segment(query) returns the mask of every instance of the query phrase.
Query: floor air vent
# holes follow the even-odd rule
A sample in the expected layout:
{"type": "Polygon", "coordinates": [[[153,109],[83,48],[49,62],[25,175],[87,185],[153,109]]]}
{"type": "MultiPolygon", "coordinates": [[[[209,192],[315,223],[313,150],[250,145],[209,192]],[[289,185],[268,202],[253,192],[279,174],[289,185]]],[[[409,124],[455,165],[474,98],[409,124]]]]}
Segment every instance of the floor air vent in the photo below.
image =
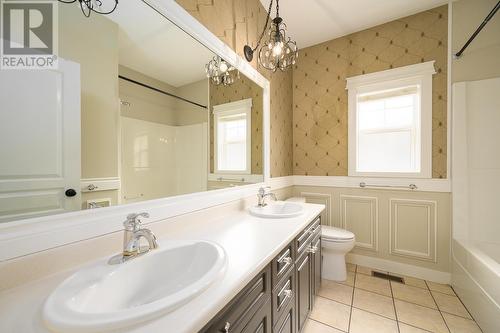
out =
{"type": "Polygon", "coordinates": [[[372,276],[388,280],[393,281],[404,284],[404,279],[400,277],[384,273],[375,271],[372,271],[372,276]]]}

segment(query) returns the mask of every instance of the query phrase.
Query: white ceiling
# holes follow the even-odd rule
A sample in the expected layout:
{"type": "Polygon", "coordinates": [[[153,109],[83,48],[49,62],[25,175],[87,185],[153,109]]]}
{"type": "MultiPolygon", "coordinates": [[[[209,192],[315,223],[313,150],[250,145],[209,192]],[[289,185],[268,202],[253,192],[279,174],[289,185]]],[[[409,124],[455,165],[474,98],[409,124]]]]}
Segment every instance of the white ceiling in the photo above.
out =
{"type": "Polygon", "coordinates": [[[179,28],[141,1],[120,1],[116,11],[108,16],[119,25],[119,63],[141,73],[176,87],[198,81],[206,77],[205,70],[205,65],[214,55],[211,51],[188,35],[179,28]]]}
{"type": "MultiPolygon", "coordinates": [[[[280,5],[280,15],[287,25],[289,36],[297,42],[299,49],[313,45],[387,22],[410,15],[445,4],[448,0],[327,0],[281,0],[280,5]]],[[[260,0],[267,10],[270,0],[260,0]]],[[[275,16],[275,1],[273,2],[272,18],[275,16]]]]}

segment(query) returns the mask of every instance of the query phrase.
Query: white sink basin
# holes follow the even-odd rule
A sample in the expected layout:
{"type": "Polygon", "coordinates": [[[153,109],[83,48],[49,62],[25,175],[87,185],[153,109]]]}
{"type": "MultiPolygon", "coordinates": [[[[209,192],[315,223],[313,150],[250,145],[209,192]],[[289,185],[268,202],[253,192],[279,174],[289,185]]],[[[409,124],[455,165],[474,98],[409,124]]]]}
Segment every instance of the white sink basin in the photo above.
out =
{"type": "Polygon", "coordinates": [[[303,213],[303,207],[299,204],[291,202],[276,201],[270,203],[263,207],[254,206],[249,209],[250,214],[258,217],[269,218],[289,218],[298,216],[303,213]]]}
{"type": "Polygon", "coordinates": [[[109,265],[106,260],[79,271],[64,281],[47,299],[43,309],[43,318],[49,328],[57,332],[100,332],[128,326],[147,320],[180,307],[202,292],[223,273],[226,265],[225,251],[217,244],[206,241],[177,241],[164,244],[149,253],[121,264],[109,265]]]}

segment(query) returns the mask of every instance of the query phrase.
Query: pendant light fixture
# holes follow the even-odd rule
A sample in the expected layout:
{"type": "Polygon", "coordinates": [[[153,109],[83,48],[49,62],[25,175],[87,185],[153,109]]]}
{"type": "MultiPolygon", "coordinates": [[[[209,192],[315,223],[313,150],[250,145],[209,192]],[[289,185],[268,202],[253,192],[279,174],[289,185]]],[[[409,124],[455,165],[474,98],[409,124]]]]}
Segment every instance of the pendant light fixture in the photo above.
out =
{"type": "Polygon", "coordinates": [[[268,29],[269,18],[270,19],[273,2],[273,0],[271,0],[269,7],[265,25],[257,43],[256,47],[252,49],[249,45],[245,45],[244,50],[244,54],[247,61],[251,62],[253,58],[254,53],[259,47],[267,29],[268,40],[264,42],[258,53],[258,58],[259,64],[265,68],[274,72],[278,69],[285,71],[294,65],[298,56],[298,49],[295,41],[292,41],[290,37],[287,37],[286,32],[287,27],[283,20],[279,15],[279,0],[276,0],[276,16],[272,21],[268,29]]]}
{"type": "Polygon", "coordinates": [[[59,2],[68,4],[77,2],[78,1],[83,14],[85,17],[89,17],[92,12],[105,15],[110,14],[116,9],[118,4],[118,0],[58,0],[59,2]]]}
{"type": "Polygon", "coordinates": [[[232,84],[239,79],[239,71],[233,66],[219,56],[215,56],[205,67],[207,77],[211,80],[213,84],[218,85],[222,85],[227,86],[232,84]]]}

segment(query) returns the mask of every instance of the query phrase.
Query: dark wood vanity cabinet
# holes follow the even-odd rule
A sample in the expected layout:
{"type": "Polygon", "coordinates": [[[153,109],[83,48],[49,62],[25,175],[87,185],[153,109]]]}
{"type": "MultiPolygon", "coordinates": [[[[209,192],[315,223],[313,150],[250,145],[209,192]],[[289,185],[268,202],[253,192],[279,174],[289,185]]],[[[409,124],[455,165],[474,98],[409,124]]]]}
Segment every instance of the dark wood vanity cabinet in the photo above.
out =
{"type": "Polygon", "coordinates": [[[262,271],[214,318],[208,324],[201,332],[212,333],[241,333],[260,332],[271,333],[272,329],[271,292],[271,267],[269,266],[262,271]]]}
{"type": "Polygon", "coordinates": [[[310,257],[307,253],[301,257],[297,263],[297,284],[296,303],[296,307],[298,323],[298,330],[300,331],[305,323],[310,310],[312,309],[312,299],[311,295],[312,285],[312,281],[311,277],[312,273],[311,266],[312,268],[310,257]]]}
{"type": "Polygon", "coordinates": [[[315,297],[320,286],[321,280],[321,233],[320,218],[318,217],[296,238],[297,260],[296,259],[297,281],[296,308],[297,314],[297,331],[301,331],[314,305],[315,297]]]}
{"type": "Polygon", "coordinates": [[[199,332],[208,333],[297,333],[301,331],[313,306],[315,297],[321,281],[321,254],[320,221],[319,217],[310,224],[272,260],[270,264],[262,271],[214,318],[199,332]]]}

